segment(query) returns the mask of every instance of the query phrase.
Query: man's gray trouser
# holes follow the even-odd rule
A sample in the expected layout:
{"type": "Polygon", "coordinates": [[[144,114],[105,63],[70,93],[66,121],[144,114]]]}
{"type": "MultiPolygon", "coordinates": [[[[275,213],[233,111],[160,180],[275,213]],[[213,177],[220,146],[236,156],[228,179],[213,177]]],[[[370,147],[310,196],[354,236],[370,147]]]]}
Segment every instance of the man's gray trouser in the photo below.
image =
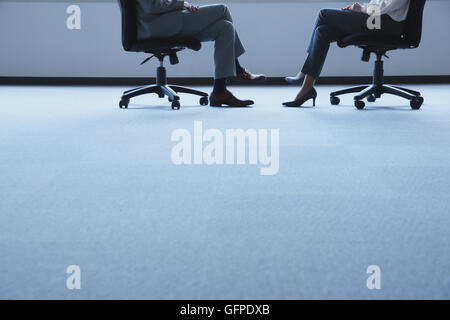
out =
{"type": "Polygon", "coordinates": [[[203,42],[208,41],[215,41],[215,50],[214,54],[215,68],[215,79],[226,78],[236,76],[236,67],[235,60],[245,52],[244,48],[234,27],[232,17],[226,5],[210,5],[200,7],[198,11],[193,13],[185,11],[183,13],[183,28],[177,36],[191,36],[203,42]]]}

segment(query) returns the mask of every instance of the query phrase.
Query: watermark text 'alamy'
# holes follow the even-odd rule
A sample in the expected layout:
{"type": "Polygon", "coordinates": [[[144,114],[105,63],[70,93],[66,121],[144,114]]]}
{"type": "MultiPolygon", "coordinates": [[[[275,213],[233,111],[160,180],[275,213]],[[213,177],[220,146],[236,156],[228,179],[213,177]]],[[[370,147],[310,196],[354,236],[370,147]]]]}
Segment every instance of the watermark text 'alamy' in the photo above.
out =
{"type": "Polygon", "coordinates": [[[203,121],[194,121],[193,132],[184,128],[180,128],[173,131],[171,137],[171,142],[178,142],[173,147],[171,153],[171,159],[174,164],[179,165],[200,165],[204,164],[209,165],[242,165],[246,164],[255,165],[260,165],[260,175],[276,175],[279,170],[279,129],[227,129],[223,131],[215,128],[210,128],[203,131],[203,121]]]}

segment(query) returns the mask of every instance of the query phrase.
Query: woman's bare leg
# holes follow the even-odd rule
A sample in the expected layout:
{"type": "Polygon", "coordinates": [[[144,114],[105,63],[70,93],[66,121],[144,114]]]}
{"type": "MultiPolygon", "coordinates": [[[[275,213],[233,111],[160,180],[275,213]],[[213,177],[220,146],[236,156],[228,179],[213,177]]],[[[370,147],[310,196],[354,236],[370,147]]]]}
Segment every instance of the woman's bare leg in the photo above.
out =
{"type": "Polygon", "coordinates": [[[303,84],[299,93],[297,94],[296,99],[297,100],[301,99],[304,95],[308,93],[313,87],[314,89],[315,78],[310,75],[307,74],[305,77],[303,84]]]}

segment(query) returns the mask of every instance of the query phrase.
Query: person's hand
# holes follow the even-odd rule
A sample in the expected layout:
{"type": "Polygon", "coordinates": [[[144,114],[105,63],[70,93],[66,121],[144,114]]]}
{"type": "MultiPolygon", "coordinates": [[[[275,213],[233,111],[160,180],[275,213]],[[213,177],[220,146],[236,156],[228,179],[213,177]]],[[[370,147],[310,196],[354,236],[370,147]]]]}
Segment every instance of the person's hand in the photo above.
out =
{"type": "Polygon", "coordinates": [[[350,10],[351,5],[349,5],[347,6],[342,8],[342,10],[350,10]]]}
{"type": "Polygon", "coordinates": [[[342,10],[348,10],[357,12],[361,12],[362,11],[362,7],[359,3],[355,3],[352,5],[350,5],[346,7],[342,8],[342,10]]]}
{"type": "Polygon", "coordinates": [[[191,4],[185,1],[184,4],[184,9],[189,11],[191,12],[195,12],[199,10],[199,7],[195,5],[191,5],[191,4]]]}

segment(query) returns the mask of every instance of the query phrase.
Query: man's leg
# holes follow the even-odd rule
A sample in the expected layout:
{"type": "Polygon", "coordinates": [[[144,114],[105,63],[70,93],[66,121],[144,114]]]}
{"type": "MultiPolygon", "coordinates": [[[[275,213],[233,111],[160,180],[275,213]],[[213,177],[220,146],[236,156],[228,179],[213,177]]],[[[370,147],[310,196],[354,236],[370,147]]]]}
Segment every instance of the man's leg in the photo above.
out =
{"type": "MultiPolygon", "coordinates": [[[[233,20],[230,11],[226,5],[209,5],[200,7],[198,11],[192,13],[188,12],[183,12],[183,29],[179,35],[180,36],[198,36],[199,34],[204,35],[204,32],[208,33],[207,30],[213,27],[216,22],[223,20],[227,21],[233,24],[233,20]]],[[[234,48],[234,56],[237,58],[243,54],[245,50],[236,30],[234,30],[235,35],[234,48]]],[[[202,41],[213,41],[214,39],[203,40],[199,38],[202,41]]]]}
{"type": "MultiPolygon", "coordinates": [[[[236,30],[235,32],[235,64],[237,76],[235,79],[242,82],[253,83],[258,83],[265,80],[266,76],[262,74],[254,74],[248,71],[246,68],[242,67],[238,59],[245,51],[241,41],[236,30]]],[[[227,6],[222,6],[225,11],[224,15],[226,20],[233,23],[233,20],[230,12],[227,6]]]]}
{"type": "MultiPolygon", "coordinates": [[[[235,33],[235,53],[236,59],[246,52],[245,51],[245,50],[237,32],[236,30],[235,33]]],[[[226,5],[219,5],[224,8],[225,14],[224,12],[225,20],[226,20],[232,23],[233,23],[233,19],[231,13],[229,9],[226,5]]]]}
{"type": "Polygon", "coordinates": [[[235,37],[236,33],[233,24],[226,20],[219,20],[208,27],[196,35],[194,36],[201,41],[215,41],[214,55],[215,69],[215,79],[227,78],[236,76],[236,65],[235,61],[236,57],[235,52],[235,37]]]}
{"type": "MultiPolygon", "coordinates": [[[[240,100],[233,96],[226,88],[226,79],[237,75],[237,58],[245,52],[242,44],[238,36],[233,24],[231,15],[227,7],[223,5],[202,6],[197,12],[191,13],[187,12],[183,14],[183,31],[177,36],[192,36],[203,42],[206,41],[215,41],[214,57],[215,65],[214,89],[210,99],[211,106],[219,106],[223,105],[236,106],[247,106],[255,103],[250,100],[240,100]]],[[[254,76],[246,71],[244,74],[254,76]]]]}

